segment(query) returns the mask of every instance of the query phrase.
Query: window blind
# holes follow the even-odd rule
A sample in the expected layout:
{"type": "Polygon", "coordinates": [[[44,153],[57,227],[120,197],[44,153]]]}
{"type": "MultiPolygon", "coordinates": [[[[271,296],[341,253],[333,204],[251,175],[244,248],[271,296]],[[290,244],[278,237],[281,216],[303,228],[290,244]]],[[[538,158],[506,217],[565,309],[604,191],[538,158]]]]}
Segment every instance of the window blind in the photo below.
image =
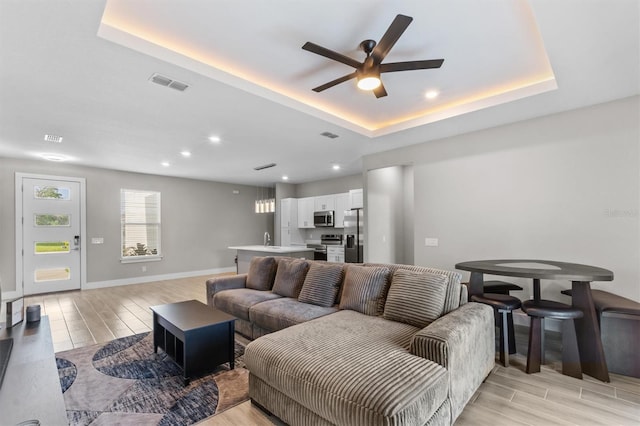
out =
{"type": "Polygon", "coordinates": [[[141,256],[145,258],[161,256],[161,197],[160,192],[125,189],[121,189],[121,221],[122,243],[122,259],[135,259],[141,256]]]}

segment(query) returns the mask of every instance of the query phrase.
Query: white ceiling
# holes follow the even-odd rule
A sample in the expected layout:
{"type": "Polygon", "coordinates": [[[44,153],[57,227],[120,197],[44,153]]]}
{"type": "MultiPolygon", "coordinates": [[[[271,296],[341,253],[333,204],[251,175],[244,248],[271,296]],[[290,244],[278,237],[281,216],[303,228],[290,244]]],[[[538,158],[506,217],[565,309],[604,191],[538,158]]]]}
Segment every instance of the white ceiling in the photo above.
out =
{"type": "Polygon", "coordinates": [[[361,159],[364,155],[629,96],[640,93],[640,2],[636,0],[518,0],[326,1],[136,0],[0,0],[0,156],[32,159],[45,152],[67,155],[70,163],[121,170],[249,184],[271,184],[286,175],[295,183],[361,172],[361,159]],[[379,99],[356,88],[353,80],[319,93],[310,89],[353,71],[349,67],[300,49],[308,40],[362,61],[364,55],[357,46],[365,38],[379,39],[398,12],[415,18],[384,62],[445,58],[441,69],[388,73],[381,75],[389,96],[379,99]],[[156,72],[191,85],[184,93],[148,82],[156,72]],[[43,141],[44,133],[64,136],[61,145],[43,141]],[[434,102],[424,98],[424,92],[434,88],[441,94],[434,102]],[[278,166],[259,172],[252,168],[272,161],[278,166]],[[319,135],[325,130],[340,135],[334,140],[319,135]],[[217,134],[223,141],[214,145],[206,138],[217,134]],[[191,158],[182,158],[180,150],[192,151],[191,158]],[[335,162],[342,167],[338,172],[330,168],[335,162]]]}

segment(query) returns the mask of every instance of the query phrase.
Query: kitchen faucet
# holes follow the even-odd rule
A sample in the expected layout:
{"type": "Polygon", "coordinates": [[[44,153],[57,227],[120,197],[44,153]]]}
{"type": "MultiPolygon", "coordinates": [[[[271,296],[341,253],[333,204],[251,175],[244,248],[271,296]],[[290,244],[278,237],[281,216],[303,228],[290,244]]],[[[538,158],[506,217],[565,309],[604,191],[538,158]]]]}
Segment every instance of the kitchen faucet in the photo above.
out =
{"type": "Polygon", "coordinates": [[[264,246],[266,246],[270,245],[271,241],[271,238],[269,232],[265,232],[264,235],[264,246]]]}

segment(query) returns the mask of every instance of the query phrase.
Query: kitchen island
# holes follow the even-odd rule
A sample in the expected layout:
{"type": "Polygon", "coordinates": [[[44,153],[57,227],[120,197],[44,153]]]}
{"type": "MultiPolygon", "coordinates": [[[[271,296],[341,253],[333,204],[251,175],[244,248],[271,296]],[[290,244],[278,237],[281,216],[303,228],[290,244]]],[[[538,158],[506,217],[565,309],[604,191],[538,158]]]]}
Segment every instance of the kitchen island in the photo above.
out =
{"type": "Polygon", "coordinates": [[[314,249],[303,246],[275,246],[253,245],[247,246],[232,246],[227,248],[237,251],[237,270],[239,274],[248,272],[250,262],[253,257],[260,256],[280,256],[300,258],[309,259],[313,260],[314,256],[314,249]]]}

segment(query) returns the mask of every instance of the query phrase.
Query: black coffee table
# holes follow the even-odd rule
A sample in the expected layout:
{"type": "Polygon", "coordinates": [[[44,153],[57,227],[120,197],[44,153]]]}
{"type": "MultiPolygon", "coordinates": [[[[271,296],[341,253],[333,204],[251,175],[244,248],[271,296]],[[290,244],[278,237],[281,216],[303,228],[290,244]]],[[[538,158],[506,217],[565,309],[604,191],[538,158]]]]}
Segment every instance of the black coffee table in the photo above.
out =
{"type": "Polygon", "coordinates": [[[163,349],[183,370],[183,379],[185,386],[195,374],[211,371],[217,366],[228,362],[232,370],[234,366],[234,322],[236,318],[230,315],[195,300],[186,301],[150,307],[153,313],[154,353],[159,348],[163,349]]]}

